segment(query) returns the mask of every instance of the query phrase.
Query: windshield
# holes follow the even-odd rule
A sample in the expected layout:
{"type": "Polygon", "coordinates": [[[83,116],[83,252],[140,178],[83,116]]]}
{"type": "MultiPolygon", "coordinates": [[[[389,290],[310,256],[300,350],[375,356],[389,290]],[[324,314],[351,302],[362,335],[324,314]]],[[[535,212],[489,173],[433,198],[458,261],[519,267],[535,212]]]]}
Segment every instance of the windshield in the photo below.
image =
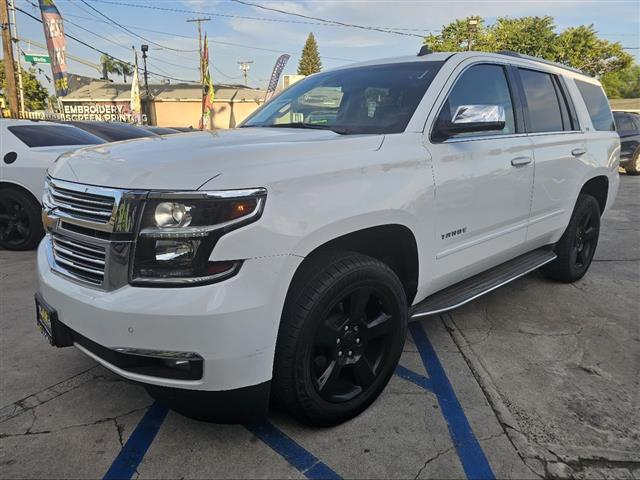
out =
{"type": "Polygon", "coordinates": [[[417,62],[357,67],[317,74],[298,82],[256,111],[240,126],[252,127],[326,128],[344,134],[370,133],[375,134],[398,133],[404,131],[411,117],[443,62],[421,61],[417,62]]]}

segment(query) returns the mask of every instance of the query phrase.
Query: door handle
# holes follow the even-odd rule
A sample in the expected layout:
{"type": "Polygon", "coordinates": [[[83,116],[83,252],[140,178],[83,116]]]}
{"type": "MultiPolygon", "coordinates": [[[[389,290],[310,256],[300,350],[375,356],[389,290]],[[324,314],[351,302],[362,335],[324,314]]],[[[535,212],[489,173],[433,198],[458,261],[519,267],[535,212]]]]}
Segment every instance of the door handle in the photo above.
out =
{"type": "Polygon", "coordinates": [[[528,156],[520,156],[522,157],[517,157],[512,159],[511,161],[511,165],[516,167],[519,166],[523,166],[528,164],[532,162],[532,158],[528,156]]]}
{"type": "Polygon", "coordinates": [[[572,150],[571,153],[574,157],[579,157],[583,155],[587,152],[585,148],[579,147],[572,150]]]}

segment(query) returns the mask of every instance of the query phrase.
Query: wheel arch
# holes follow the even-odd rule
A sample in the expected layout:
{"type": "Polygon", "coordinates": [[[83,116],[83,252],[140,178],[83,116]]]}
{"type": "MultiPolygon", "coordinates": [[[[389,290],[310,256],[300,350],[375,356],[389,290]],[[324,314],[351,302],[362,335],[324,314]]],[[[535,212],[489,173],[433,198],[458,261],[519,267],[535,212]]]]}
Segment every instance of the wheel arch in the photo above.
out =
{"type": "Polygon", "coordinates": [[[399,278],[405,288],[408,304],[411,304],[416,294],[418,285],[419,266],[418,245],[414,232],[407,226],[399,223],[389,223],[362,228],[341,234],[316,246],[305,255],[305,260],[298,266],[290,284],[290,288],[309,264],[320,255],[333,251],[350,251],[376,258],[389,266],[399,278]]]}
{"type": "Polygon", "coordinates": [[[41,206],[41,201],[26,187],[18,183],[10,181],[2,180],[0,182],[0,190],[10,189],[14,189],[22,192],[26,194],[30,197],[37,203],[41,206]]]}
{"type": "Polygon", "coordinates": [[[599,205],[601,214],[603,213],[607,205],[607,202],[609,190],[609,178],[605,175],[599,175],[591,178],[583,184],[579,194],[586,194],[595,198],[599,205]]]}

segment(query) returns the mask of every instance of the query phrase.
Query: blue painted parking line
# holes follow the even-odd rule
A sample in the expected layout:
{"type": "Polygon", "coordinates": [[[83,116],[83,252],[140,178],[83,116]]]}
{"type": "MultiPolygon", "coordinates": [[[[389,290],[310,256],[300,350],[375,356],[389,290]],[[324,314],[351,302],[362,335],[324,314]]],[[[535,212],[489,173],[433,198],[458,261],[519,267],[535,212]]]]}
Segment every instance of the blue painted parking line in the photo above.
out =
{"type": "Polygon", "coordinates": [[[244,425],[247,429],[281,456],[291,465],[303,474],[306,478],[313,479],[340,479],[341,477],[329,467],[268,421],[264,421],[259,423],[244,425]]]}
{"type": "MultiPolygon", "coordinates": [[[[435,394],[448,427],[453,442],[467,478],[471,480],[480,479],[494,479],[495,477],[483,451],[473,432],[434,349],[420,323],[411,323],[409,328],[418,350],[428,376],[424,376],[398,364],[395,374],[435,394]]],[[[128,480],[132,478],[159,430],[168,412],[166,407],[154,403],[145,414],[125,444],[105,475],[103,480],[128,480]]],[[[309,479],[341,479],[340,475],[268,421],[244,425],[248,430],[287,461],[291,465],[309,479]]]]}
{"type": "Polygon", "coordinates": [[[126,480],[131,479],[159,430],[168,412],[167,408],[154,402],[147,411],[125,444],[105,475],[103,480],[126,480]]]}
{"type": "Polygon", "coordinates": [[[475,436],[442,366],[420,322],[415,322],[408,326],[419,352],[425,368],[429,375],[433,389],[448,427],[450,434],[463,468],[468,479],[494,479],[495,476],[483,451],[475,436]]]}
{"type": "Polygon", "coordinates": [[[433,392],[433,388],[430,379],[411,370],[401,365],[398,365],[395,372],[396,375],[417,385],[428,391],[433,392]]]}

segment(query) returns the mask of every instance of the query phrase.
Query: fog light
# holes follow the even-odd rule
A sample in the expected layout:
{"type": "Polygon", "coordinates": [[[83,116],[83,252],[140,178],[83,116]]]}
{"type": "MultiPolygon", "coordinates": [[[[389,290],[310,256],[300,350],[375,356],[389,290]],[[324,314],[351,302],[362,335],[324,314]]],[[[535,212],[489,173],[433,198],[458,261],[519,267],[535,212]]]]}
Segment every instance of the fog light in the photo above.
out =
{"type": "Polygon", "coordinates": [[[191,223],[192,217],[190,211],[192,208],[181,203],[171,202],[162,202],[157,205],[154,218],[157,226],[162,228],[167,227],[183,227],[187,226],[191,223]]]}

